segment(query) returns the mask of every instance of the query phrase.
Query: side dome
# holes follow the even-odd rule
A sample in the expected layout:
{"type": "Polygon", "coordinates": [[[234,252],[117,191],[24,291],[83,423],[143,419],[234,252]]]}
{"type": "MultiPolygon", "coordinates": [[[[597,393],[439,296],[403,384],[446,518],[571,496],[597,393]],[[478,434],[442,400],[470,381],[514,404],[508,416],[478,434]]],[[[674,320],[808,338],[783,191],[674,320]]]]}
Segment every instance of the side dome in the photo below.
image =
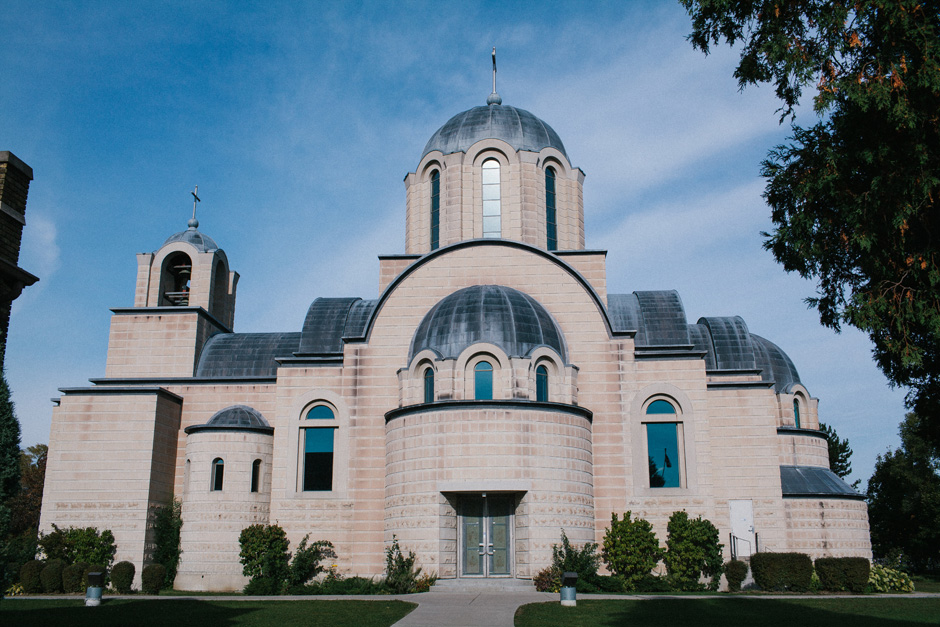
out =
{"type": "Polygon", "coordinates": [[[205,430],[251,431],[272,434],[274,430],[260,412],[250,407],[242,405],[233,405],[215,413],[206,424],[189,426],[183,430],[188,434],[205,430]]]}
{"type": "Polygon", "coordinates": [[[466,348],[476,343],[484,342],[497,345],[510,356],[526,356],[542,345],[554,350],[567,362],[567,358],[563,334],[554,319],[544,307],[529,295],[509,287],[492,285],[466,287],[451,294],[440,301],[424,316],[413,337],[409,355],[409,362],[422,350],[431,349],[443,358],[456,358],[466,348]]]}
{"type": "Polygon", "coordinates": [[[213,239],[197,230],[196,228],[192,226],[186,230],[179,232],[166,239],[163,246],[177,242],[182,242],[190,244],[199,252],[211,252],[219,249],[216,243],[213,239]]]}
{"type": "Polygon", "coordinates": [[[567,153],[559,136],[549,125],[528,111],[507,105],[494,104],[475,107],[454,116],[435,132],[425,146],[421,158],[433,151],[438,150],[446,155],[457,152],[465,152],[476,142],[486,139],[497,139],[507,142],[516,150],[537,152],[548,146],[557,149],[568,159],[567,153]]]}

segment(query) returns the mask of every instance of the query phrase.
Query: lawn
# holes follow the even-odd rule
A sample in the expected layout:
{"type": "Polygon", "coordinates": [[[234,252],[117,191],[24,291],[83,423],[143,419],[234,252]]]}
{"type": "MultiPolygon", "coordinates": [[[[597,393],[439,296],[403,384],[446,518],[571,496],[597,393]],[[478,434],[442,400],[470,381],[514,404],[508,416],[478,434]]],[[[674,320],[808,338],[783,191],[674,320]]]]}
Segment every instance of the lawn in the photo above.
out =
{"type": "Polygon", "coordinates": [[[641,600],[579,600],[576,608],[564,607],[557,603],[542,603],[525,605],[516,612],[515,627],[617,627],[665,627],[673,625],[694,625],[700,627],[820,627],[847,625],[854,627],[922,625],[940,625],[940,599],[835,597],[820,599],[700,598],[641,600]]]}
{"type": "Polygon", "coordinates": [[[416,608],[416,604],[393,600],[385,601],[260,601],[134,600],[112,599],[95,608],[84,608],[82,597],[66,600],[4,599],[0,604],[0,625],[23,627],[57,625],[76,627],[169,625],[173,627],[196,625],[204,627],[255,626],[288,627],[292,626],[329,627],[388,627],[416,608]]]}
{"type": "Polygon", "coordinates": [[[914,578],[915,591],[919,592],[940,593],[940,578],[919,576],[914,578]]]}

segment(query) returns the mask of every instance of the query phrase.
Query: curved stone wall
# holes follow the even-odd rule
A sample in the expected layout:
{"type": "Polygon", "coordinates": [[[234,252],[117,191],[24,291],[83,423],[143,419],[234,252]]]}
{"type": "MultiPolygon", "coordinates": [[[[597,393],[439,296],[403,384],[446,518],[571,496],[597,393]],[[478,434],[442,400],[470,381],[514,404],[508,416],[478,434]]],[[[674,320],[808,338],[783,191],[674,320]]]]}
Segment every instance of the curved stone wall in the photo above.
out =
{"type": "MultiPolygon", "coordinates": [[[[861,556],[872,559],[867,508],[865,500],[857,499],[783,498],[789,551],[806,553],[814,559],[820,557],[854,557],[861,556]]],[[[775,550],[769,546],[763,550],[775,550]]]]}
{"type": "Polygon", "coordinates": [[[396,534],[403,548],[418,553],[420,562],[443,577],[456,577],[457,533],[456,507],[461,494],[501,493],[515,495],[514,542],[514,576],[527,578],[551,562],[551,545],[558,542],[562,527],[575,545],[594,541],[593,470],[590,414],[579,408],[548,403],[466,401],[415,406],[390,413],[386,427],[386,540],[396,534]]]}
{"type": "Polygon", "coordinates": [[[825,468],[829,468],[828,446],[826,438],[820,432],[809,430],[778,428],[777,433],[778,448],[780,455],[780,465],[813,466],[825,468]]]}
{"type": "Polygon", "coordinates": [[[247,582],[240,563],[238,538],[241,530],[250,525],[269,523],[273,435],[261,433],[214,429],[195,432],[187,436],[182,518],[181,543],[182,553],[175,587],[180,590],[213,591],[241,590],[247,582]],[[212,490],[212,462],[221,457],[224,462],[222,491],[212,490]],[[252,463],[257,459],[261,460],[259,492],[251,492],[252,463]]]}

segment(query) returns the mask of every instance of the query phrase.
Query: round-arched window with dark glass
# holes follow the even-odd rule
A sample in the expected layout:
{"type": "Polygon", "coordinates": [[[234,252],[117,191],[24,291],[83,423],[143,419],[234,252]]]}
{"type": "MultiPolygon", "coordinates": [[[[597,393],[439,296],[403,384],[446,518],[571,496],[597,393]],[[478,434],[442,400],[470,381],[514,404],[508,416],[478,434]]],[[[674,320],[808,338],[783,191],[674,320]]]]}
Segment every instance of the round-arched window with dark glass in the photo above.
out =
{"type": "Polygon", "coordinates": [[[546,214],[547,249],[553,251],[557,249],[556,199],[556,174],[554,168],[548,167],[545,171],[546,214]]]}
{"type": "Polygon", "coordinates": [[[220,458],[213,459],[211,470],[211,491],[220,491],[223,489],[224,473],[224,461],[220,458]]]}
{"type": "Polygon", "coordinates": [[[801,428],[800,405],[799,400],[794,399],[793,403],[794,423],[796,428],[801,428]]]}
{"type": "Polygon", "coordinates": [[[658,399],[651,402],[646,409],[646,415],[653,418],[645,423],[647,443],[649,478],[649,484],[651,488],[660,488],[681,487],[680,457],[679,442],[679,426],[676,409],[669,401],[658,399]]]}
{"type": "Polygon", "coordinates": [[[480,361],[474,367],[474,398],[477,400],[492,400],[493,396],[493,366],[487,361],[480,361]]]}
{"type": "MultiPolygon", "coordinates": [[[[302,487],[304,491],[332,491],[335,425],[313,426],[304,426],[304,455],[302,487]]],[[[306,421],[330,421],[336,418],[333,409],[327,405],[319,404],[312,407],[306,414],[306,421]]]]}
{"type": "Polygon", "coordinates": [[[547,402],[549,397],[548,384],[548,368],[544,365],[539,365],[536,370],[536,401],[547,402]]]}
{"type": "Polygon", "coordinates": [[[433,170],[431,174],[430,219],[430,250],[436,250],[439,246],[439,230],[440,208],[440,174],[438,170],[433,170]]]}
{"type": "Polygon", "coordinates": [[[425,369],[423,377],[424,391],[424,402],[429,403],[434,402],[434,398],[435,394],[434,389],[434,369],[430,366],[425,369]]]}

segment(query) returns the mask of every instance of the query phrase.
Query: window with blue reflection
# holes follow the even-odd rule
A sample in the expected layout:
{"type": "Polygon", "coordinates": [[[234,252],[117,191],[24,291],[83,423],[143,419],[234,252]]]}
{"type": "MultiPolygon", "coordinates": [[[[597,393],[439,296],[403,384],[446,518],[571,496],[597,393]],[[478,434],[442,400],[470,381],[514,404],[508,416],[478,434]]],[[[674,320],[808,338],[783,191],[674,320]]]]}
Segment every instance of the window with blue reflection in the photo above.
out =
{"type": "Polygon", "coordinates": [[[429,367],[424,370],[424,403],[430,403],[434,401],[434,372],[433,368],[429,367]]]}
{"type": "Polygon", "coordinates": [[[430,241],[430,247],[432,251],[439,247],[439,226],[440,204],[440,175],[439,171],[435,170],[431,174],[431,190],[430,241]]]}
{"type": "MultiPolygon", "coordinates": [[[[312,427],[304,429],[304,448],[303,491],[328,491],[332,490],[334,447],[334,439],[335,429],[331,426],[326,427],[312,427]]],[[[331,420],[335,418],[334,412],[330,407],[323,405],[318,405],[308,410],[306,420],[331,420]]]]}
{"type": "Polygon", "coordinates": [[[492,400],[493,396],[493,367],[488,361],[481,361],[474,366],[474,398],[477,400],[492,400]]]}
{"type": "Polygon", "coordinates": [[[675,407],[667,401],[659,399],[661,400],[656,400],[649,404],[646,410],[647,415],[676,414],[675,407]]]}
{"type": "Polygon", "coordinates": [[[646,423],[650,488],[667,487],[680,487],[680,463],[678,443],[678,423],[646,423]]]}
{"type": "Polygon", "coordinates": [[[556,174],[554,168],[548,167],[545,173],[546,209],[547,250],[557,250],[557,244],[556,207],[556,195],[555,190],[556,174]]]}
{"type": "Polygon", "coordinates": [[[794,417],[795,427],[799,429],[801,425],[800,422],[800,405],[798,400],[794,399],[793,404],[794,417]]]}
{"type": "Polygon", "coordinates": [[[548,402],[548,371],[545,365],[539,365],[536,370],[536,401],[548,402]]]}
{"type": "Polygon", "coordinates": [[[487,238],[501,238],[501,203],[500,180],[500,163],[494,159],[488,159],[482,165],[482,182],[483,224],[482,237],[487,238]]]}
{"type": "Polygon", "coordinates": [[[212,463],[212,467],[211,471],[212,479],[211,487],[212,491],[220,491],[223,489],[224,469],[224,461],[220,458],[216,458],[212,463]]]}

